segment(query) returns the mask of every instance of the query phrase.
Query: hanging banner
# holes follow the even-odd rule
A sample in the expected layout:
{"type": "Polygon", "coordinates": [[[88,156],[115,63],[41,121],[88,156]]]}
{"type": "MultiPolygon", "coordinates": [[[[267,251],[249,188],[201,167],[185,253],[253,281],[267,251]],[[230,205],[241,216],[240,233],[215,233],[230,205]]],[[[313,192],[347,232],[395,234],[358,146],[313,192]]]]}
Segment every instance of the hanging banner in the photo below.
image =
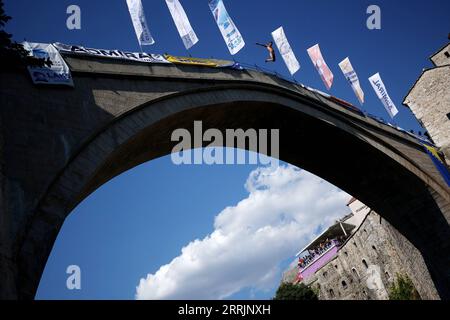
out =
{"type": "Polygon", "coordinates": [[[177,29],[186,49],[189,49],[199,41],[182,6],[178,0],[166,0],[167,5],[177,28],[177,29]]]}
{"type": "Polygon", "coordinates": [[[319,44],[317,44],[307,50],[312,62],[322,79],[324,83],[328,90],[332,87],[334,75],[333,74],[327,65],[321,53],[320,49],[319,44]]]}
{"type": "Polygon", "coordinates": [[[148,63],[159,63],[166,64],[170,62],[165,59],[162,55],[156,54],[151,54],[140,52],[130,52],[118,50],[110,50],[100,49],[86,48],[81,46],[67,45],[59,43],[54,43],[54,45],[59,52],[66,54],[68,54],[94,56],[105,58],[109,58],[129,60],[148,63]]]}
{"type": "Polygon", "coordinates": [[[288,41],[284,31],[283,27],[281,27],[276,30],[272,32],[272,36],[277,46],[280,53],[283,58],[286,65],[289,70],[292,76],[300,69],[300,65],[288,41]]]}
{"type": "Polygon", "coordinates": [[[228,13],[224,5],[222,0],[209,0],[209,6],[212,13],[222,35],[224,39],[231,54],[233,55],[239,52],[245,45],[244,40],[228,13]]]}
{"type": "Polygon", "coordinates": [[[446,166],[446,165],[441,157],[438,152],[436,148],[432,146],[425,143],[422,143],[423,147],[424,146],[427,153],[431,159],[433,163],[438,170],[445,182],[447,183],[448,187],[450,187],[450,173],[446,166]]]}
{"type": "Polygon", "coordinates": [[[213,59],[194,58],[190,57],[186,57],[174,56],[166,54],[164,56],[167,61],[176,64],[191,65],[198,66],[202,66],[216,68],[230,68],[240,70],[244,69],[237,63],[233,61],[213,59]]]}
{"type": "Polygon", "coordinates": [[[389,96],[383,82],[378,72],[372,76],[369,79],[370,82],[378,97],[382,102],[386,110],[392,119],[393,119],[398,112],[398,110],[393,102],[389,96]]]}
{"type": "Polygon", "coordinates": [[[140,46],[147,45],[151,45],[155,43],[154,39],[153,39],[147,24],[142,4],[141,0],[127,0],[127,3],[129,11],[135,31],[137,37],[139,42],[140,46]]]}
{"type": "Polygon", "coordinates": [[[364,102],[364,93],[360,85],[359,79],[356,73],[353,68],[351,63],[348,57],[339,63],[339,67],[340,67],[345,77],[350,84],[352,88],[360,103],[363,104],[364,102]]]}
{"type": "Polygon", "coordinates": [[[35,67],[29,66],[28,70],[34,84],[60,85],[64,85],[73,87],[74,85],[70,70],[68,66],[56,48],[52,44],[36,43],[24,42],[23,45],[24,49],[28,51],[30,55],[38,59],[51,62],[51,66],[35,67]]]}

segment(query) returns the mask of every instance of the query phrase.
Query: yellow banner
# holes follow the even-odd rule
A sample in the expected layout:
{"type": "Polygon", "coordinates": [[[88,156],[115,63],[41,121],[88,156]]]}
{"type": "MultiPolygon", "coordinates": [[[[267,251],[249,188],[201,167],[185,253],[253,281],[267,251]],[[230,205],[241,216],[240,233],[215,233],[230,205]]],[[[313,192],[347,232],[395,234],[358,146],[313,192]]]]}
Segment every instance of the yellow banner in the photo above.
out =
{"type": "Polygon", "coordinates": [[[230,67],[232,67],[235,63],[231,61],[214,59],[208,59],[198,58],[186,57],[174,56],[166,54],[165,56],[164,54],[165,59],[172,63],[177,64],[189,65],[202,66],[217,68],[230,67]]]}
{"type": "Polygon", "coordinates": [[[444,162],[442,158],[440,156],[436,148],[435,148],[431,146],[429,146],[425,144],[423,144],[425,147],[436,159],[437,160],[441,163],[444,164],[444,162]]]}

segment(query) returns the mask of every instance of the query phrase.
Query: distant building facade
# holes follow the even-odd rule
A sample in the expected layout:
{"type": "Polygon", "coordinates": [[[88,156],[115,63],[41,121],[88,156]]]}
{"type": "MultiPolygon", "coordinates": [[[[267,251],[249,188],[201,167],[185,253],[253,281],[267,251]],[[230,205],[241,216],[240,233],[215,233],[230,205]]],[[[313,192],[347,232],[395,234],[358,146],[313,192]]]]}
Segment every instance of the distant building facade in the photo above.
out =
{"type": "Polygon", "coordinates": [[[447,164],[450,164],[450,42],[429,58],[435,67],[424,70],[419,78],[404,99],[403,104],[409,107],[412,112],[429,134],[435,143],[445,155],[447,164]]]}
{"type": "Polygon", "coordinates": [[[358,200],[352,198],[348,204],[352,212],[326,230],[297,254],[297,259],[283,275],[283,281],[295,283],[301,282],[310,286],[318,292],[319,299],[326,300],[340,299],[345,300],[383,300],[388,299],[388,293],[398,274],[407,274],[413,282],[422,299],[440,299],[434,286],[420,252],[382,217],[358,200]],[[316,249],[322,243],[331,242],[322,249],[316,249]],[[304,262],[306,256],[307,263],[304,262]]]}

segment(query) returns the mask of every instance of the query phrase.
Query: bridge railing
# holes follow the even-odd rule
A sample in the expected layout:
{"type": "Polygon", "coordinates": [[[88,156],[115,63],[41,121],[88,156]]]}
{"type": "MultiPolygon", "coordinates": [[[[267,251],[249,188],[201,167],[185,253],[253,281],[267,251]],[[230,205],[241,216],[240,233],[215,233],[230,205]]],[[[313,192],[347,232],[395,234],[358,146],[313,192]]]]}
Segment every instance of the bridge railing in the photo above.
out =
{"type": "MultiPolygon", "coordinates": [[[[293,84],[299,85],[306,89],[322,95],[328,99],[335,97],[329,96],[328,98],[326,94],[322,94],[317,90],[310,88],[301,83],[296,80],[294,76],[290,78],[273,70],[266,68],[260,66],[256,64],[251,64],[234,60],[234,62],[238,64],[242,67],[247,70],[251,70],[264,73],[264,74],[276,77],[283,80],[293,84]]],[[[353,106],[353,108],[360,110],[359,114],[365,117],[370,118],[380,123],[391,127],[420,141],[424,141],[430,144],[434,145],[434,143],[424,136],[420,136],[415,134],[400,127],[395,123],[393,124],[385,120],[378,116],[372,114],[360,109],[353,106]]],[[[331,100],[348,109],[347,106],[343,105],[334,99],[331,100]]]]}
{"type": "Polygon", "coordinates": [[[291,83],[303,85],[304,84],[299,83],[293,76],[290,78],[273,70],[260,66],[256,64],[251,64],[234,60],[237,63],[245,69],[247,70],[251,70],[261,72],[268,75],[273,76],[291,83]]]}

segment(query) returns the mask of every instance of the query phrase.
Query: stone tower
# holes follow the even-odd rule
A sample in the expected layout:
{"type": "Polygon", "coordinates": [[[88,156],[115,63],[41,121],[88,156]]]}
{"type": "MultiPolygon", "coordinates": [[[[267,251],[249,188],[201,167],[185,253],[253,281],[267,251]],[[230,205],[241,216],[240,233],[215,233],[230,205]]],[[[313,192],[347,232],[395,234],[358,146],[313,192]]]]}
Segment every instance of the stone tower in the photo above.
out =
{"type": "Polygon", "coordinates": [[[450,165],[450,42],[429,58],[435,67],[424,70],[419,78],[409,92],[404,100],[403,104],[409,107],[421,124],[428,132],[435,143],[445,155],[447,164],[450,165]]]}

